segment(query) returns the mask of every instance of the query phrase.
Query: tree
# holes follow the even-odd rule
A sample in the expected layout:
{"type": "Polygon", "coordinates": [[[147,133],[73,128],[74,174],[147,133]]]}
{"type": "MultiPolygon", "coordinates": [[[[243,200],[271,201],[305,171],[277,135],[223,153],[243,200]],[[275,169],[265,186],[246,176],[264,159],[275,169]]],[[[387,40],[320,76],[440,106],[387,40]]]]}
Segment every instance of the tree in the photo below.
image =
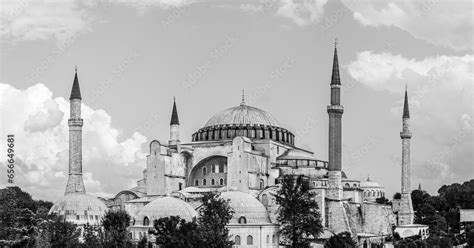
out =
{"type": "Polygon", "coordinates": [[[276,202],[279,206],[277,219],[280,225],[281,244],[291,247],[308,247],[312,240],[313,240],[319,236],[323,229],[317,203],[314,199],[315,194],[310,191],[308,182],[304,182],[303,176],[286,175],[280,180],[281,185],[275,196],[276,202]]]}
{"type": "Polygon", "coordinates": [[[348,232],[342,232],[338,234],[331,236],[324,244],[324,248],[355,248],[357,244],[356,243],[352,238],[350,233],[348,232]]]}
{"type": "Polygon", "coordinates": [[[401,198],[401,193],[397,192],[396,192],[393,197],[393,199],[395,199],[400,200],[401,198]]]}
{"type": "Polygon", "coordinates": [[[199,211],[200,215],[197,221],[201,239],[207,247],[231,248],[234,243],[230,238],[227,226],[232,217],[234,212],[229,204],[229,200],[221,199],[218,194],[212,192],[204,195],[202,199],[203,204],[199,211]]]}
{"type": "Polygon", "coordinates": [[[93,226],[88,223],[84,226],[83,237],[84,242],[82,246],[85,247],[90,248],[94,247],[95,248],[99,248],[103,247],[104,241],[104,233],[102,232],[102,228],[99,226],[93,226]]]}
{"type": "Polygon", "coordinates": [[[70,247],[79,247],[79,243],[80,229],[77,228],[77,225],[67,221],[62,217],[56,215],[52,215],[49,220],[45,221],[39,225],[40,232],[42,233],[44,238],[42,242],[49,243],[51,248],[70,247]]]}
{"type": "Polygon", "coordinates": [[[382,196],[383,197],[377,198],[376,199],[376,203],[388,205],[391,205],[391,202],[386,198],[382,196]]]}
{"type": "Polygon", "coordinates": [[[127,229],[130,224],[131,216],[126,212],[122,210],[118,211],[108,211],[105,215],[102,220],[102,225],[104,229],[104,237],[105,241],[104,245],[107,247],[126,247],[131,246],[131,242],[130,242],[127,229]]]}
{"type": "Polygon", "coordinates": [[[148,242],[147,237],[145,234],[142,239],[138,242],[137,247],[138,248],[147,248],[148,246],[148,242]]]}
{"type": "Polygon", "coordinates": [[[154,221],[154,229],[149,231],[150,234],[155,235],[156,242],[160,247],[167,248],[184,248],[201,247],[205,247],[200,238],[197,222],[195,218],[192,221],[188,222],[178,216],[171,216],[169,217],[165,217],[154,221]]]}

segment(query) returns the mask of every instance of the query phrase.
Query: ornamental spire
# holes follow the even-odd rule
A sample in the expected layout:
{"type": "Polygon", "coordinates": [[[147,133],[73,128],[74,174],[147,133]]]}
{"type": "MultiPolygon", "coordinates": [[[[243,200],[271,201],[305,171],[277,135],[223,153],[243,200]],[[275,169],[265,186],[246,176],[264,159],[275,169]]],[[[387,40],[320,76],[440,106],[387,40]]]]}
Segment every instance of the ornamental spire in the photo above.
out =
{"type": "Polygon", "coordinates": [[[403,110],[403,118],[410,118],[409,111],[408,99],[407,92],[407,86],[406,84],[405,91],[404,107],[403,110]]]}
{"type": "Polygon", "coordinates": [[[245,92],[246,91],[242,90],[242,100],[240,105],[243,105],[241,106],[246,105],[245,98],[245,92]]]}
{"type": "Polygon", "coordinates": [[[174,101],[173,106],[171,119],[170,124],[171,125],[175,124],[178,125],[180,124],[179,121],[177,110],[176,104],[176,100],[174,96],[174,101]]]}
{"type": "Polygon", "coordinates": [[[75,68],[75,75],[72,89],[70,97],[70,100],[74,99],[78,99],[81,100],[81,94],[79,84],[77,73],[77,65],[75,68]]]}
{"type": "Polygon", "coordinates": [[[338,40],[336,37],[334,44],[335,45],[334,50],[333,67],[332,73],[331,84],[335,84],[339,85],[341,84],[340,80],[339,69],[338,61],[337,48],[338,40]]]}

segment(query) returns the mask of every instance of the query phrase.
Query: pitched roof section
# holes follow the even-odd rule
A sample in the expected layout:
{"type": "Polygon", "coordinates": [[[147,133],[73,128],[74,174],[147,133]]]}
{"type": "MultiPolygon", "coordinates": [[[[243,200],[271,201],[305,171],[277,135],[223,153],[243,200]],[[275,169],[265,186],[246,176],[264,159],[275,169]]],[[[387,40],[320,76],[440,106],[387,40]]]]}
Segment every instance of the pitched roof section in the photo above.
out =
{"type": "Polygon", "coordinates": [[[407,93],[407,89],[405,89],[405,96],[404,103],[403,114],[403,118],[408,118],[410,117],[409,112],[408,100],[407,93]]]}
{"type": "Polygon", "coordinates": [[[82,100],[81,95],[79,84],[77,73],[77,67],[76,69],[75,76],[71,93],[70,98],[70,100],[74,99],[78,99],[82,100]]]}
{"type": "Polygon", "coordinates": [[[178,125],[180,124],[179,121],[178,113],[177,112],[176,102],[174,99],[172,114],[171,118],[170,125],[176,124],[178,125]]]}
{"type": "Polygon", "coordinates": [[[341,84],[339,70],[338,60],[337,49],[337,41],[336,39],[334,52],[333,65],[332,76],[331,80],[331,84],[335,84],[339,85],[341,84]]]}

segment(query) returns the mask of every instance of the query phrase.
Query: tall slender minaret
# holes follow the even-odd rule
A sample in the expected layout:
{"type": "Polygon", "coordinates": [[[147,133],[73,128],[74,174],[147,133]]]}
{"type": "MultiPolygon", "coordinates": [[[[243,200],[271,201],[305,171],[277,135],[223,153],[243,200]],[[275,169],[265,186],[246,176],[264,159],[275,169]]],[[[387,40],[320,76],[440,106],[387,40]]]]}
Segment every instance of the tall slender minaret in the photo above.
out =
{"type": "Polygon", "coordinates": [[[170,136],[169,145],[171,146],[175,146],[179,144],[180,143],[179,136],[179,124],[180,126],[177,110],[175,97],[174,100],[170,125],[170,136]]]}
{"type": "Polygon", "coordinates": [[[410,140],[412,135],[409,129],[409,118],[410,120],[407,91],[407,88],[405,88],[405,95],[403,111],[402,122],[402,132],[400,132],[400,136],[402,140],[402,163],[401,186],[401,198],[399,216],[399,225],[413,224],[414,218],[414,213],[411,199],[410,166],[410,140]]]}
{"type": "Polygon", "coordinates": [[[78,78],[77,73],[77,67],[75,70],[75,76],[71,93],[70,98],[70,117],[68,121],[69,129],[69,175],[66,188],[65,195],[73,193],[85,193],[85,189],[82,174],[82,132],[83,120],[81,117],[81,96],[78,78]]]}
{"type": "Polygon", "coordinates": [[[337,49],[337,38],[335,42],[332,75],[330,87],[331,87],[331,95],[330,100],[331,104],[326,108],[329,115],[329,153],[328,176],[329,174],[328,183],[328,192],[327,197],[334,200],[341,200],[343,196],[342,187],[342,121],[342,117],[344,110],[341,104],[340,94],[341,90],[341,82],[339,72],[337,49]]]}

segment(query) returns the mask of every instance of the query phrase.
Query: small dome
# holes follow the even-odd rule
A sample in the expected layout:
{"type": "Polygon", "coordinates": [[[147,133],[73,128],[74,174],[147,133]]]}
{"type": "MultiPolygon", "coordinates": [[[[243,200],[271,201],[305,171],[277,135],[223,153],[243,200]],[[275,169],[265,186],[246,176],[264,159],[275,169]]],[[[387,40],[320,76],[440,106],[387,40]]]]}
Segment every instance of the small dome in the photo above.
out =
{"type": "Polygon", "coordinates": [[[263,205],[258,199],[248,194],[242,192],[236,191],[227,191],[220,194],[222,198],[230,200],[230,205],[233,209],[235,211],[232,220],[229,222],[232,224],[238,224],[240,218],[240,223],[243,224],[241,217],[245,217],[245,223],[251,224],[255,224],[270,223],[269,217],[265,207],[263,205]]]}
{"type": "Polygon", "coordinates": [[[149,220],[150,225],[152,225],[153,221],[164,217],[179,216],[187,221],[191,221],[195,217],[198,215],[194,208],[184,201],[174,197],[167,196],[156,199],[144,206],[140,211],[137,217],[136,221],[137,225],[143,225],[143,221],[146,216],[149,220]]]}
{"type": "Polygon", "coordinates": [[[360,188],[383,188],[380,184],[374,181],[371,181],[369,178],[365,181],[360,183],[360,188]]]}
{"type": "Polygon", "coordinates": [[[83,225],[89,223],[95,225],[99,225],[103,217],[108,209],[102,201],[95,197],[87,194],[79,193],[75,193],[73,194],[69,194],[62,197],[56,201],[50,210],[49,214],[55,213],[60,216],[65,216],[66,220],[74,223],[79,225],[83,225]]]}
{"type": "Polygon", "coordinates": [[[271,126],[280,127],[280,123],[269,113],[263,110],[253,107],[242,104],[241,105],[221,111],[209,119],[205,126],[206,127],[221,125],[264,125],[271,126]]]}

